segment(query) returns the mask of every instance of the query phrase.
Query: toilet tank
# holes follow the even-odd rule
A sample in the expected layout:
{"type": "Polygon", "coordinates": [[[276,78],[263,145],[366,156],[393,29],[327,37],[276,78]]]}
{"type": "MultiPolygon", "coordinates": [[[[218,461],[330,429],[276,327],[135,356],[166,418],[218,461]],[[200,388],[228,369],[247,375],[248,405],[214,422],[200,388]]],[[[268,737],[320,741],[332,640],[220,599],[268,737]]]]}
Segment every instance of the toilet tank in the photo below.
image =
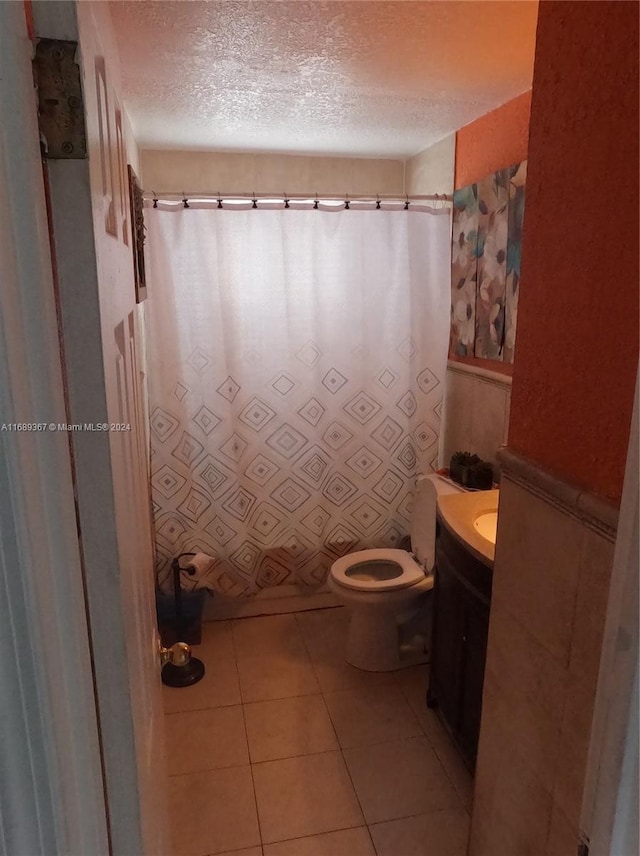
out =
{"type": "Polygon", "coordinates": [[[421,566],[429,573],[433,570],[435,559],[436,505],[438,495],[461,492],[464,490],[434,473],[427,475],[421,475],[417,478],[413,503],[410,534],[413,553],[421,566]]]}

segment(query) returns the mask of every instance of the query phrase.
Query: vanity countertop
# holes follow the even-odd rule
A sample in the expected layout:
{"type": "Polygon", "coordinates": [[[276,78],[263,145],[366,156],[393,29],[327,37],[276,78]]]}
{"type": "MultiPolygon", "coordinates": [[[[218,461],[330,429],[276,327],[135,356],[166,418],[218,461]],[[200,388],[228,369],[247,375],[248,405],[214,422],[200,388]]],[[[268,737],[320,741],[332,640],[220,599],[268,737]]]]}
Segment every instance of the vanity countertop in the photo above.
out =
{"type": "Polygon", "coordinates": [[[480,515],[492,512],[497,512],[499,500],[499,489],[493,490],[440,495],[437,502],[439,516],[444,524],[467,545],[471,552],[484,563],[493,566],[495,554],[495,543],[482,536],[473,524],[480,515]]]}

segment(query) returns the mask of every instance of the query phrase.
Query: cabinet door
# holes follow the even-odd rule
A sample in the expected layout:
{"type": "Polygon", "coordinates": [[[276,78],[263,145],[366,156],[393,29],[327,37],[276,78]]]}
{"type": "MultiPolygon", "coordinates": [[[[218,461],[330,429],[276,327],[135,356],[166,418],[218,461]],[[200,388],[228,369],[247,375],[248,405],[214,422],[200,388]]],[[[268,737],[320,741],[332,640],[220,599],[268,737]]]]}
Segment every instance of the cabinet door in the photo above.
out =
{"type": "Polygon", "coordinates": [[[461,687],[461,656],[462,616],[461,587],[450,567],[449,561],[444,553],[436,549],[436,570],[431,674],[430,679],[429,702],[437,704],[443,717],[452,731],[457,732],[461,687]]]}
{"type": "Polygon", "coordinates": [[[474,768],[476,759],[481,716],[483,683],[488,634],[489,608],[468,593],[461,592],[463,618],[462,622],[461,693],[460,702],[459,739],[460,747],[468,763],[474,768]]]}

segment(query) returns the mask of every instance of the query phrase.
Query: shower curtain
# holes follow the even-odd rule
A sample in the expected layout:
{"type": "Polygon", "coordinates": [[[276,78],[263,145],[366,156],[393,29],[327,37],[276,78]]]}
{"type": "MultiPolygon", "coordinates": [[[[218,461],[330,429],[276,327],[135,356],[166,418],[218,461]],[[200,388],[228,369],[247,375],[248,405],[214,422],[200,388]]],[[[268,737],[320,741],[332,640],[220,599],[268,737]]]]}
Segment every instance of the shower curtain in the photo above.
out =
{"type": "Polygon", "coordinates": [[[349,551],[371,547],[396,547],[408,530],[416,474],[436,468],[449,328],[450,212],[446,210],[218,210],[178,207],[168,211],[159,207],[145,209],[149,295],[146,307],[152,501],[155,522],[157,569],[160,584],[167,581],[171,558],[183,551],[201,551],[216,557],[229,595],[250,595],[267,586],[295,583],[304,589],[322,586],[332,561],[349,551]]]}

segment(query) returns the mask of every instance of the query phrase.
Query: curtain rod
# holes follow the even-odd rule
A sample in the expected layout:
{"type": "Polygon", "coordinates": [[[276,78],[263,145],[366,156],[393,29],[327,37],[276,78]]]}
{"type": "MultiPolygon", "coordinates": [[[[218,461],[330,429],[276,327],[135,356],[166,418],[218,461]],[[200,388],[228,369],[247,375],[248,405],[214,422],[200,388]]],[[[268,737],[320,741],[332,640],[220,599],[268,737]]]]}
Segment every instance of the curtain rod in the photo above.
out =
{"type": "Polygon", "coordinates": [[[453,201],[453,196],[445,194],[431,194],[425,195],[409,194],[373,194],[367,195],[333,194],[325,194],[319,195],[315,192],[306,194],[295,193],[291,194],[285,192],[281,194],[273,193],[257,193],[237,192],[229,193],[206,191],[152,191],[145,190],[143,194],[144,198],[151,200],[155,199],[178,200],[196,199],[200,200],[211,199],[215,200],[222,199],[234,200],[245,199],[250,201],[264,199],[335,201],[364,202],[389,201],[424,201],[447,202],[453,201]]]}

